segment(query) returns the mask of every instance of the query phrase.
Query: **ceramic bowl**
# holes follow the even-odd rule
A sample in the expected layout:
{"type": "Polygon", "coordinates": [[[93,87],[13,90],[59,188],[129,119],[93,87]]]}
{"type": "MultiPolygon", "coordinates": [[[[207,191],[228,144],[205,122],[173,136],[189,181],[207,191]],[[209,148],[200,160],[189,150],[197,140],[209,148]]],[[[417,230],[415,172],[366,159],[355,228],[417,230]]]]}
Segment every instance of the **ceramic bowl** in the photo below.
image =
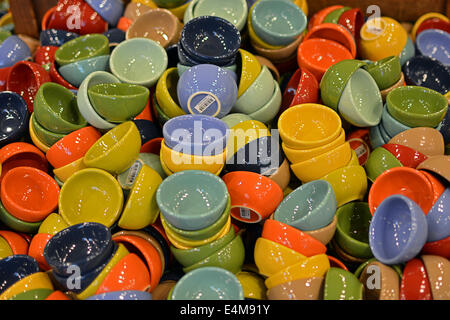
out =
{"type": "Polygon", "coordinates": [[[75,130],[77,130],[87,125],[86,121],[78,110],[76,97],[71,91],[58,84],[50,82],[45,82],[39,89],[35,97],[34,110],[34,115],[37,121],[48,130],[57,133],[69,133],[75,130]]]}
{"type": "Polygon", "coordinates": [[[10,214],[6,209],[0,201],[0,220],[4,225],[8,227],[12,230],[19,232],[30,233],[36,233],[41,225],[41,221],[35,222],[29,222],[23,221],[10,214]]]}
{"type": "Polygon", "coordinates": [[[93,72],[98,71],[107,71],[109,63],[109,55],[102,55],[69,63],[59,68],[58,70],[61,76],[68,82],[72,85],[78,88],[86,77],[93,72]]]}
{"type": "Polygon", "coordinates": [[[229,2],[228,5],[227,10],[223,10],[222,3],[217,0],[210,1],[212,0],[204,1],[206,0],[202,0],[196,2],[193,12],[193,17],[206,16],[217,16],[222,18],[230,22],[240,31],[244,29],[247,18],[248,6],[247,1],[243,0],[234,0],[229,2]]]}
{"type": "Polygon", "coordinates": [[[327,272],[325,277],[324,284],[324,291],[323,296],[324,300],[363,300],[363,296],[364,286],[354,274],[348,271],[339,268],[331,267],[327,272]]]}
{"type": "Polygon", "coordinates": [[[430,284],[432,295],[434,300],[448,300],[450,296],[450,292],[447,285],[450,280],[448,276],[448,270],[450,270],[450,264],[447,258],[438,256],[426,255],[422,255],[421,258],[425,267],[428,277],[430,284]]]}
{"type": "Polygon", "coordinates": [[[112,28],[107,31],[103,33],[108,39],[109,40],[110,48],[114,47],[121,42],[125,40],[125,32],[117,28],[112,28]]]}
{"type": "Polygon", "coordinates": [[[323,296],[323,289],[324,277],[312,277],[311,278],[307,278],[286,282],[279,285],[275,286],[268,290],[267,296],[269,300],[321,300],[323,296]]]}
{"type": "Polygon", "coordinates": [[[282,100],[282,95],[280,87],[276,80],[273,80],[273,84],[274,90],[270,98],[261,108],[254,112],[248,115],[253,119],[265,123],[270,123],[276,116],[279,112],[282,100]]]}
{"type": "Polygon", "coordinates": [[[285,2],[264,1],[258,2],[252,7],[251,20],[252,18],[252,26],[258,36],[264,41],[274,46],[287,45],[293,42],[306,28],[307,24],[307,20],[306,16],[302,10],[292,2],[285,2]]]}
{"type": "Polygon", "coordinates": [[[28,113],[26,102],[21,96],[13,92],[4,91],[0,93],[0,103],[1,107],[0,112],[2,115],[0,122],[0,145],[2,146],[15,141],[19,140],[26,130],[27,129],[28,113]]]}
{"type": "Polygon", "coordinates": [[[182,25],[176,16],[167,9],[158,8],[150,10],[139,16],[133,23],[127,31],[126,35],[126,39],[138,38],[141,37],[150,39],[155,41],[165,48],[173,44],[177,43],[181,35],[182,25]]]}
{"type": "Polygon", "coordinates": [[[423,254],[432,255],[436,255],[448,258],[450,257],[450,250],[448,249],[448,245],[450,242],[450,237],[437,241],[431,242],[427,242],[424,246],[421,252],[423,254]]]}
{"type": "Polygon", "coordinates": [[[447,53],[449,52],[450,48],[448,44],[450,37],[448,32],[442,30],[436,29],[430,29],[422,32],[416,37],[416,47],[419,54],[433,58],[439,61],[446,66],[450,66],[450,60],[447,53]]]}
{"type": "Polygon", "coordinates": [[[240,282],[243,288],[244,294],[245,299],[261,300],[267,300],[266,290],[263,279],[260,275],[250,269],[249,271],[243,271],[239,272],[236,276],[240,282]]]}
{"type": "Polygon", "coordinates": [[[369,72],[376,82],[380,90],[383,90],[388,88],[395,84],[400,78],[401,74],[401,67],[400,60],[398,56],[391,56],[378,61],[373,64],[369,64],[368,68],[368,72],[369,72]]]}
{"type": "Polygon", "coordinates": [[[227,202],[227,193],[226,186],[222,180],[213,174],[207,172],[192,170],[177,173],[165,179],[158,189],[156,197],[159,208],[167,221],[178,228],[186,230],[198,230],[208,226],[216,221],[223,212],[227,202]],[[203,181],[201,190],[198,185],[190,185],[193,178],[197,181],[203,181]]]}
{"type": "Polygon", "coordinates": [[[402,132],[411,129],[411,127],[405,125],[397,120],[390,114],[386,105],[383,108],[381,123],[387,134],[391,137],[393,137],[402,132]]]}
{"type": "Polygon", "coordinates": [[[84,164],[88,167],[92,167],[102,169],[112,173],[119,174],[129,168],[134,162],[137,159],[141,145],[141,140],[139,132],[135,124],[131,121],[126,121],[110,130],[94,143],[84,156],[84,164]]]}
{"type": "Polygon", "coordinates": [[[59,188],[55,181],[46,173],[38,169],[30,167],[17,167],[7,172],[1,181],[1,199],[4,206],[9,213],[21,220],[28,222],[36,222],[41,221],[57,207],[59,188]]]}
{"type": "Polygon", "coordinates": [[[331,109],[322,105],[314,104],[304,104],[302,105],[294,106],[283,112],[278,121],[278,127],[280,136],[286,146],[295,149],[305,149],[317,147],[327,144],[337,138],[341,132],[342,127],[342,122],[338,114],[331,109]]]}
{"type": "Polygon", "coordinates": [[[444,65],[439,61],[427,56],[416,56],[406,62],[403,68],[405,74],[405,78],[408,85],[421,86],[434,90],[442,94],[446,94],[450,89],[450,82],[449,80],[450,72],[449,68],[444,65]]]}
{"type": "Polygon", "coordinates": [[[427,214],[426,218],[428,227],[428,235],[427,242],[439,241],[446,238],[450,236],[448,229],[448,224],[450,221],[450,219],[445,208],[447,208],[450,194],[450,189],[446,188],[435,203],[427,214]]]}
{"type": "Polygon", "coordinates": [[[44,251],[44,256],[47,262],[52,268],[53,271],[61,276],[69,276],[72,274],[70,270],[70,265],[77,265],[83,274],[93,270],[99,266],[104,264],[113,254],[114,245],[109,229],[103,225],[98,223],[84,223],[74,225],[63,230],[52,237],[47,244],[44,251]],[[77,247],[77,251],[72,249],[77,247]]]}
{"type": "Polygon", "coordinates": [[[54,235],[61,231],[69,226],[58,213],[52,213],[46,217],[42,222],[39,228],[38,233],[41,234],[47,234],[54,235]]]}
{"type": "Polygon", "coordinates": [[[17,281],[7,289],[0,295],[0,300],[8,300],[18,295],[32,290],[39,289],[47,289],[53,292],[54,288],[53,285],[47,273],[41,272],[35,272],[17,281]]]}
{"type": "Polygon", "coordinates": [[[348,141],[332,150],[314,157],[308,160],[290,165],[292,170],[298,179],[304,183],[319,179],[324,176],[344,166],[349,163],[352,154],[351,152],[352,150],[348,141]]]}
{"type": "Polygon", "coordinates": [[[242,286],[236,276],[230,272],[221,268],[215,267],[204,267],[192,271],[183,276],[177,283],[173,289],[171,296],[171,300],[184,300],[188,299],[203,300],[214,300],[218,299],[225,300],[243,300],[244,296],[242,286]]]}
{"type": "Polygon", "coordinates": [[[154,3],[151,3],[151,5],[138,2],[139,1],[132,1],[127,4],[123,13],[123,17],[128,19],[132,21],[134,21],[142,15],[152,9],[155,9],[159,7],[154,3]]]}
{"type": "Polygon", "coordinates": [[[26,166],[36,168],[41,170],[47,172],[48,168],[48,163],[43,152],[41,152],[38,148],[31,144],[23,142],[14,142],[0,148],[0,162],[2,165],[2,169],[0,181],[1,181],[8,171],[14,168],[22,166],[26,166]]]}
{"type": "Polygon", "coordinates": [[[430,157],[429,158],[418,165],[417,169],[422,169],[430,171],[434,173],[435,173],[448,181],[450,181],[450,176],[448,170],[448,166],[450,162],[450,156],[446,155],[442,155],[438,156],[434,156],[430,157]]]}
{"type": "Polygon", "coordinates": [[[283,193],[280,187],[272,180],[259,174],[253,172],[239,171],[224,174],[223,179],[227,186],[231,199],[231,214],[234,219],[248,223],[256,223],[266,218],[273,213],[282,200],[283,193]],[[263,198],[267,200],[262,201],[263,198]],[[258,188],[255,186],[261,186],[258,188]]]}
{"type": "Polygon", "coordinates": [[[412,149],[408,147],[396,144],[386,144],[382,147],[390,152],[401,162],[403,166],[412,168],[416,168],[421,162],[425,161],[428,157],[419,152],[412,149]]]}
{"type": "Polygon", "coordinates": [[[229,60],[236,55],[241,43],[240,33],[233,24],[222,18],[210,16],[204,16],[195,18],[187,22],[183,28],[180,41],[182,46],[188,54],[205,63],[222,63],[229,60]]]}
{"type": "Polygon", "coordinates": [[[328,182],[321,180],[318,180],[305,184],[299,187],[287,196],[284,199],[277,208],[274,214],[274,219],[304,231],[316,230],[324,227],[330,224],[336,211],[336,199],[331,186],[328,182]],[[299,203],[309,203],[301,210],[298,209],[299,203]]]}
{"type": "Polygon", "coordinates": [[[10,300],[30,300],[28,301],[44,300],[54,291],[50,289],[35,289],[33,290],[28,291],[21,293],[20,293],[10,298],[10,300]]]}
{"type": "Polygon", "coordinates": [[[124,10],[124,4],[122,1],[118,0],[111,1],[105,4],[99,3],[96,1],[91,0],[87,0],[86,3],[93,9],[106,21],[111,25],[116,25],[119,19],[122,15],[124,10]]]}
{"type": "Polygon", "coordinates": [[[447,110],[448,103],[446,98],[442,95],[435,91],[427,88],[412,86],[407,86],[398,88],[390,92],[386,99],[388,111],[392,116],[400,122],[410,127],[437,127],[444,117],[447,110]]]}
{"type": "Polygon", "coordinates": [[[59,140],[63,138],[66,134],[61,134],[52,132],[43,127],[42,125],[37,122],[34,116],[34,114],[31,114],[30,121],[30,126],[36,135],[39,140],[47,146],[51,147],[52,146],[59,140]]]}
{"type": "Polygon", "coordinates": [[[399,275],[394,268],[386,265],[377,261],[371,261],[365,267],[359,279],[364,285],[364,295],[366,299],[371,300],[400,300],[400,279],[399,275]],[[374,271],[379,273],[380,279],[380,286],[376,287],[369,285],[368,279],[374,271]]]}
{"type": "Polygon", "coordinates": [[[230,129],[236,125],[237,125],[245,121],[252,120],[248,115],[240,113],[231,113],[220,119],[227,125],[227,127],[230,129]]]}
{"type": "Polygon", "coordinates": [[[180,116],[187,113],[179,106],[179,104],[177,93],[177,86],[179,79],[177,68],[169,68],[162,74],[157,83],[155,96],[159,106],[169,118],[180,116]]]}
{"type": "Polygon", "coordinates": [[[239,66],[240,71],[240,75],[238,75],[239,79],[238,94],[238,98],[247,90],[258,77],[261,71],[262,67],[260,63],[253,54],[243,49],[239,49],[239,54],[237,57],[237,63],[239,66]]]}
{"type": "Polygon", "coordinates": [[[411,35],[413,39],[415,41],[416,33],[418,29],[422,23],[429,19],[436,18],[443,20],[448,22],[449,20],[447,16],[443,14],[436,12],[429,12],[425,14],[424,14],[418,18],[414,24],[412,29],[411,30],[411,35]]]}
{"type": "Polygon", "coordinates": [[[422,209],[412,200],[402,195],[393,195],[386,198],[377,208],[370,223],[369,236],[369,241],[371,249],[376,259],[382,263],[391,265],[408,261],[414,257],[419,253],[426,241],[427,233],[427,227],[425,215],[422,209]]]}
{"type": "Polygon", "coordinates": [[[372,182],[376,180],[378,176],[387,170],[392,168],[399,167],[403,167],[402,163],[391,153],[382,147],[378,147],[372,151],[365,165],[366,173],[367,171],[367,176],[372,182]]]}
{"type": "Polygon", "coordinates": [[[0,60],[0,68],[11,67],[16,63],[27,59],[31,57],[31,53],[29,48],[26,43],[17,36],[12,35],[0,43],[0,56],[2,57],[0,60]]]}
{"type": "Polygon", "coordinates": [[[416,37],[423,31],[431,29],[435,29],[442,30],[448,32],[450,32],[450,22],[447,21],[437,17],[433,18],[430,18],[423,21],[420,25],[416,32],[416,37]]]}
{"type": "Polygon", "coordinates": [[[432,128],[424,127],[419,127],[417,128],[413,128],[400,133],[393,137],[388,143],[403,145],[409,147],[414,150],[418,151],[427,156],[442,155],[444,152],[444,146],[442,134],[437,130],[432,128]]]}
{"type": "Polygon", "coordinates": [[[42,30],[40,34],[40,40],[41,46],[54,46],[59,47],[63,45],[65,43],[78,37],[79,37],[79,34],[77,33],[64,30],[56,29],[45,29],[47,30],[42,30]]]}
{"type": "Polygon", "coordinates": [[[152,40],[144,38],[135,38],[124,41],[117,46],[111,54],[110,59],[110,68],[113,74],[123,82],[128,83],[142,85],[148,87],[152,87],[167,68],[168,60],[167,54],[163,47],[156,42],[152,40]],[[133,63],[129,64],[131,60],[133,63]]]}
{"type": "Polygon", "coordinates": [[[420,259],[414,258],[406,263],[405,267],[403,271],[403,276],[401,280],[400,289],[400,299],[405,300],[432,300],[432,296],[429,279],[424,265],[420,259]]]}
{"type": "Polygon", "coordinates": [[[77,88],[72,85],[65,80],[59,73],[56,67],[56,62],[54,61],[46,65],[48,66],[49,64],[49,70],[48,70],[51,80],[56,83],[70,90],[77,90],[77,88]]]}
{"type": "Polygon", "coordinates": [[[357,69],[352,75],[344,89],[338,104],[338,110],[342,117],[350,123],[359,127],[369,127],[377,125],[380,122],[383,108],[382,98],[376,82],[368,72],[362,69],[357,69]]]}
{"type": "Polygon", "coordinates": [[[75,38],[63,44],[55,53],[55,59],[59,66],[61,66],[81,60],[109,54],[109,42],[107,37],[101,34],[89,34],[91,35],[86,35],[75,38]]]}
{"type": "Polygon", "coordinates": [[[110,174],[103,170],[92,168],[88,168],[79,171],[72,175],[64,184],[61,190],[59,202],[59,212],[65,222],[71,225],[87,222],[94,222],[103,224],[108,227],[112,226],[114,222],[118,219],[122,209],[123,201],[123,193],[116,179],[110,174]],[[75,207],[74,203],[82,203],[75,207]]]}
{"type": "Polygon", "coordinates": [[[359,8],[354,8],[343,12],[340,16],[338,20],[338,23],[343,26],[346,27],[355,38],[355,40],[359,41],[359,36],[362,25],[363,27],[364,21],[364,16],[362,12],[359,8]]]}
{"type": "Polygon", "coordinates": [[[0,260],[1,270],[2,277],[3,281],[0,287],[0,295],[4,292],[15,283],[20,280],[40,271],[39,266],[36,260],[30,256],[24,255],[11,255],[0,260]]]}
{"type": "Polygon", "coordinates": [[[164,143],[170,148],[183,153],[197,155],[217,155],[223,153],[226,147],[229,134],[226,124],[221,120],[210,116],[202,115],[185,115],[173,118],[164,124],[163,129],[164,143]]]}
{"type": "Polygon", "coordinates": [[[139,119],[135,118],[133,121],[138,129],[139,133],[140,133],[142,145],[143,145],[150,141],[154,139],[161,138],[162,136],[161,129],[154,123],[150,120],[146,119],[139,119]]]}
{"type": "Polygon", "coordinates": [[[187,113],[208,115],[220,118],[229,113],[236,101],[237,97],[238,88],[235,80],[230,76],[229,72],[217,66],[208,64],[202,64],[193,67],[183,73],[178,82],[177,87],[177,93],[180,104],[183,110],[187,113]]]}
{"type": "Polygon", "coordinates": [[[405,46],[401,52],[399,56],[400,57],[401,65],[404,66],[407,61],[415,56],[415,47],[414,43],[411,39],[411,36],[408,36],[407,41],[405,46]]]}
{"type": "Polygon", "coordinates": [[[6,230],[1,230],[0,235],[2,239],[2,250],[8,251],[9,255],[3,255],[2,254],[3,258],[12,255],[23,255],[27,254],[29,247],[29,237],[23,236],[17,232],[6,230]]]}
{"type": "Polygon", "coordinates": [[[395,89],[406,85],[405,78],[403,73],[402,71],[400,78],[395,84],[388,88],[381,91],[380,90],[381,97],[382,95],[383,102],[385,102],[388,94],[395,89]]]}

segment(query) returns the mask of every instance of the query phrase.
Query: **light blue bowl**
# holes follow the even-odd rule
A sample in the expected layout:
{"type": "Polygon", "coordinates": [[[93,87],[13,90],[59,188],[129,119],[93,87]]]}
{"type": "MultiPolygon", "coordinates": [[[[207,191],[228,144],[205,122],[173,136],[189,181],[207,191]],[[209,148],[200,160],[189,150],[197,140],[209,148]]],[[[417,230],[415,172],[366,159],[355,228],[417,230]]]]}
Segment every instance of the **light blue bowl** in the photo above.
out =
{"type": "Polygon", "coordinates": [[[436,29],[429,29],[422,32],[417,36],[416,41],[416,46],[418,51],[421,55],[428,56],[437,60],[447,66],[450,66],[450,34],[442,30],[436,29]]]}
{"type": "Polygon", "coordinates": [[[222,268],[214,267],[203,267],[187,273],[177,282],[173,289],[171,296],[171,300],[244,300],[244,295],[242,286],[240,282],[234,274],[222,268]]]}
{"type": "MultiPolygon", "coordinates": [[[[233,64],[229,66],[224,66],[221,68],[231,71],[230,74],[235,80],[236,82],[237,80],[237,73],[236,75],[237,69],[237,65],[235,64],[233,64]]],[[[179,77],[181,77],[182,74],[190,68],[191,68],[191,66],[180,64],[182,63],[178,63],[177,65],[177,69],[179,77]]]]}
{"type": "Polygon", "coordinates": [[[299,187],[289,194],[279,205],[274,214],[274,219],[294,227],[303,231],[307,231],[316,230],[324,227],[331,223],[336,212],[337,207],[337,203],[335,195],[331,185],[326,180],[314,180],[299,187]]]}
{"type": "Polygon", "coordinates": [[[375,125],[377,126],[370,127],[369,132],[369,137],[371,144],[372,148],[375,149],[387,143],[388,143],[389,140],[385,140],[383,135],[382,134],[380,129],[380,125],[375,125]]]}
{"type": "Polygon", "coordinates": [[[12,66],[16,63],[20,61],[27,60],[25,59],[31,58],[32,55],[28,46],[25,42],[18,37],[13,35],[5,39],[0,45],[0,68],[4,68],[12,66]]]}
{"type": "Polygon", "coordinates": [[[372,251],[376,259],[384,264],[391,265],[407,262],[419,254],[426,242],[428,233],[427,221],[424,213],[420,207],[412,200],[402,195],[393,195],[383,200],[374,213],[369,230],[369,243],[372,251]]]}
{"type": "Polygon", "coordinates": [[[400,62],[402,66],[410,59],[414,57],[415,55],[415,47],[413,42],[409,36],[407,38],[407,42],[405,46],[400,54],[400,62]]]}
{"type": "Polygon", "coordinates": [[[108,71],[109,67],[109,55],[103,55],[105,56],[100,56],[82,60],[67,64],[59,68],[59,72],[64,79],[68,82],[74,86],[78,88],[86,77],[90,74],[96,71],[108,71]]]}
{"type": "Polygon", "coordinates": [[[383,109],[381,124],[382,124],[384,129],[388,136],[393,137],[402,132],[411,129],[411,127],[405,125],[396,120],[394,117],[392,117],[388,111],[386,104],[385,105],[383,109]]]}
{"type": "Polygon", "coordinates": [[[450,236],[450,187],[447,187],[438,199],[426,216],[428,227],[428,235],[427,242],[431,242],[440,240],[446,238],[450,236]]]}
{"type": "Polygon", "coordinates": [[[307,23],[307,18],[303,11],[295,4],[290,1],[268,0],[257,2],[254,6],[251,13],[251,21],[255,32],[262,40],[271,45],[278,46],[285,46],[291,43],[306,29],[307,23]]]}
{"type": "Polygon", "coordinates": [[[385,129],[382,123],[380,123],[379,126],[380,133],[384,141],[390,141],[392,138],[393,137],[389,135],[385,129]]]}
{"type": "Polygon", "coordinates": [[[228,190],[223,180],[217,176],[206,171],[194,170],[184,170],[176,173],[163,180],[156,193],[156,200],[162,214],[167,221],[174,226],[180,229],[187,230],[199,230],[208,227],[216,221],[224,211],[228,201],[228,190]]]}
{"type": "Polygon", "coordinates": [[[152,294],[144,291],[130,290],[128,291],[120,291],[108,292],[92,296],[86,299],[87,300],[152,300],[152,294]]]}
{"type": "Polygon", "coordinates": [[[186,113],[207,115],[222,118],[230,112],[237,99],[238,88],[235,79],[230,75],[230,71],[211,64],[201,64],[193,67],[184,72],[180,78],[177,85],[177,93],[180,104],[182,108],[186,113]]]}
{"type": "Polygon", "coordinates": [[[108,24],[112,26],[116,26],[118,22],[124,11],[124,4],[122,0],[108,0],[110,1],[102,0],[86,0],[89,6],[101,16],[104,20],[108,22],[108,24]]]}

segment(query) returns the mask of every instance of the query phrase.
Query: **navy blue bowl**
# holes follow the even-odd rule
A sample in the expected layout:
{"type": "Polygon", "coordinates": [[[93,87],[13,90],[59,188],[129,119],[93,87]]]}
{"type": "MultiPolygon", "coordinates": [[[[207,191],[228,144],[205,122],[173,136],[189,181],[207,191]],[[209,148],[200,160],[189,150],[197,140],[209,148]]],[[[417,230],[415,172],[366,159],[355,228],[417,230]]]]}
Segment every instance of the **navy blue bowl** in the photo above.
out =
{"type": "Polygon", "coordinates": [[[28,119],[29,117],[27,105],[24,99],[19,94],[9,91],[0,92],[0,147],[9,143],[14,142],[22,138],[26,134],[28,126],[28,119]]]}
{"type": "Polygon", "coordinates": [[[69,41],[78,37],[79,37],[79,35],[75,33],[66,31],[64,30],[52,29],[47,29],[40,32],[40,38],[41,46],[58,46],[58,47],[69,41]]]}
{"type": "Polygon", "coordinates": [[[0,260],[0,294],[6,290],[12,285],[18,281],[30,275],[35,273],[40,272],[39,264],[35,259],[30,256],[26,255],[13,255],[7,257],[0,260]]]}
{"type": "Polygon", "coordinates": [[[198,60],[213,64],[228,62],[237,54],[241,44],[241,38],[239,30],[233,24],[222,18],[214,16],[202,16],[193,19],[186,23],[181,33],[180,42],[188,54],[198,60]]]}
{"type": "Polygon", "coordinates": [[[441,122],[439,126],[439,130],[443,136],[444,140],[444,144],[446,145],[450,143],[450,107],[449,109],[448,107],[447,112],[444,118],[441,122]]]}
{"type": "Polygon", "coordinates": [[[57,273],[61,276],[70,276],[73,272],[68,268],[74,265],[78,266],[83,275],[103,264],[112,254],[114,247],[110,230],[105,226],[99,223],[88,222],[74,225],[67,228],[54,235],[48,242],[44,249],[44,257],[49,266],[57,273]]]}
{"type": "Polygon", "coordinates": [[[156,228],[151,225],[150,225],[146,227],[141,230],[147,233],[155,239],[157,240],[157,241],[160,245],[163,251],[164,259],[166,263],[165,264],[165,271],[169,268],[171,260],[171,253],[170,248],[168,243],[163,236],[156,228]]]}
{"type": "Polygon", "coordinates": [[[179,42],[177,47],[178,57],[179,62],[184,65],[190,66],[194,66],[200,64],[214,64],[214,65],[223,67],[230,66],[236,62],[236,55],[233,56],[229,59],[213,62],[208,59],[203,59],[197,56],[191,55],[185,48],[182,44],[183,43],[179,42]]]}
{"type": "Polygon", "coordinates": [[[200,64],[204,63],[203,62],[195,60],[188,54],[180,43],[179,43],[177,47],[177,53],[178,61],[182,64],[186,66],[190,66],[191,67],[200,64]]]}
{"type": "Polygon", "coordinates": [[[283,162],[285,158],[284,154],[279,144],[279,141],[273,141],[272,136],[266,136],[254,140],[248,143],[237,151],[227,162],[224,169],[224,172],[242,171],[248,171],[257,173],[262,175],[269,176],[276,172],[283,162]]]}
{"type": "Polygon", "coordinates": [[[178,55],[178,46],[177,44],[173,44],[165,49],[168,57],[168,68],[176,67],[177,65],[180,61],[178,55]]]}
{"type": "Polygon", "coordinates": [[[444,94],[450,91],[450,69],[437,60],[426,56],[417,56],[408,60],[403,67],[406,83],[409,85],[426,87],[442,94],[444,94]]]}
{"type": "MultiPolygon", "coordinates": [[[[61,287],[66,291],[71,291],[78,294],[84,291],[97,277],[106,266],[111,259],[115,253],[118,247],[116,243],[112,243],[114,247],[111,256],[107,258],[103,264],[88,272],[84,274],[80,274],[79,280],[73,277],[67,276],[62,276],[52,270],[52,275],[61,287]]],[[[72,275],[76,275],[74,272],[72,275]]]]}
{"type": "Polygon", "coordinates": [[[160,128],[152,122],[148,120],[142,119],[136,119],[138,120],[133,120],[141,136],[142,145],[151,140],[155,138],[162,137],[162,133],[160,128]]]}
{"type": "Polygon", "coordinates": [[[107,30],[109,31],[104,32],[104,35],[108,38],[110,45],[113,44],[118,44],[125,40],[125,32],[119,29],[115,28],[111,29],[107,30]]]}

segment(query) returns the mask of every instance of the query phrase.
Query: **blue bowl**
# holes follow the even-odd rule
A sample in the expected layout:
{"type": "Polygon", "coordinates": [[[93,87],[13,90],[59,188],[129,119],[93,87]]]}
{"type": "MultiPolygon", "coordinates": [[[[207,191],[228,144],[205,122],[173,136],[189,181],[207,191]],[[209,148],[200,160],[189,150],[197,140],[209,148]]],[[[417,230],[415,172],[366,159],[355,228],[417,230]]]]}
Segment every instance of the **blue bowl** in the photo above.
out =
{"type": "Polygon", "coordinates": [[[58,47],[69,41],[78,37],[80,36],[76,33],[70,32],[64,30],[52,29],[47,29],[40,32],[40,38],[41,46],[56,46],[58,47]]]}
{"type": "Polygon", "coordinates": [[[204,63],[196,60],[189,55],[185,50],[181,44],[178,45],[177,46],[177,54],[178,60],[181,64],[192,67],[193,66],[204,63]]]}
{"type": "Polygon", "coordinates": [[[126,33],[120,29],[114,28],[113,29],[109,29],[109,30],[103,33],[108,39],[111,46],[113,44],[118,44],[125,40],[126,38],[126,33]]]}
{"type": "Polygon", "coordinates": [[[450,143],[450,109],[448,109],[446,114],[444,118],[441,122],[439,126],[438,125],[439,130],[443,136],[444,140],[444,144],[447,145],[450,143]]]}
{"type": "Polygon", "coordinates": [[[437,60],[426,56],[417,56],[408,60],[403,67],[406,83],[409,85],[426,87],[436,91],[442,94],[446,94],[450,89],[450,69],[437,60]]]}
{"type": "Polygon", "coordinates": [[[170,46],[169,46],[165,49],[168,57],[168,68],[176,67],[179,62],[180,64],[180,61],[178,55],[178,44],[174,44],[170,46]]]}
{"type": "Polygon", "coordinates": [[[374,213],[369,230],[369,243],[372,251],[376,259],[381,262],[388,265],[403,263],[408,261],[418,255],[426,242],[428,233],[427,221],[424,213],[420,207],[412,200],[402,195],[397,194],[389,197],[383,200],[374,213]]]}
{"type": "Polygon", "coordinates": [[[197,60],[215,64],[219,63],[228,62],[237,54],[241,44],[241,39],[240,32],[233,24],[222,18],[214,16],[201,16],[188,21],[185,25],[181,33],[180,43],[189,55],[197,60]]]}
{"type": "Polygon", "coordinates": [[[59,67],[58,71],[63,78],[68,82],[74,86],[78,88],[86,77],[90,74],[97,71],[109,71],[109,59],[110,55],[105,55],[81,60],[59,67]]]}
{"type": "Polygon", "coordinates": [[[385,140],[384,136],[381,132],[380,128],[380,124],[377,125],[369,128],[369,137],[371,144],[372,148],[375,149],[387,143],[388,143],[389,140],[385,140]]]}
{"type": "Polygon", "coordinates": [[[9,143],[17,141],[23,137],[28,128],[28,119],[29,117],[27,105],[24,99],[17,93],[8,91],[0,92],[0,147],[9,143]]]}
{"type": "Polygon", "coordinates": [[[392,138],[393,137],[389,135],[385,129],[382,123],[379,123],[379,127],[380,133],[384,141],[390,141],[392,138]]]}
{"type": "Polygon", "coordinates": [[[236,171],[248,171],[257,173],[262,175],[269,176],[276,172],[284,161],[284,155],[282,150],[280,147],[278,139],[273,136],[265,136],[251,141],[237,151],[229,161],[228,159],[224,171],[225,173],[236,171]]]}
{"type": "Polygon", "coordinates": [[[402,66],[410,59],[414,57],[415,55],[415,46],[413,42],[409,36],[407,38],[407,42],[405,46],[400,54],[400,62],[402,66]]]}
{"type": "Polygon", "coordinates": [[[92,296],[86,299],[87,300],[152,300],[152,294],[144,291],[136,291],[130,290],[128,291],[120,291],[108,292],[97,295],[92,296]]]}
{"type": "Polygon", "coordinates": [[[201,155],[206,156],[217,155],[223,153],[227,143],[229,135],[229,131],[227,125],[221,120],[214,117],[203,115],[183,115],[171,119],[164,124],[163,129],[163,133],[164,141],[169,148],[186,154],[201,155]]]}
{"type": "Polygon", "coordinates": [[[237,93],[238,91],[236,82],[232,76],[230,75],[231,71],[211,64],[203,64],[192,67],[183,73],[178,82],[177,87],[177,93],[180,105],[186,113],[199,114],[213,116],[220,118],[223,117],[229,113],[237,100],[237,93]]]}
{"type": "Polygon", "coordinates": [[[73,272],[67,269],[74,265],[79,266],[81,274],[85,274],[103,264],[112,254],[114,247],[110,230],[105,226],[99,223],[88,222],[71,226],[59,232],[50,239],[44,249],[44,257],[49,266],[57,273],[61,276],[70,276],[73,272]]]}
{"type": "Polygon", "coordinates": [[[0,260],[0,294],[6,290],[12,285],[18,281],[30,275],[41,271],[38,263],[35,259],[30,256],[26,255],[13,255],[4,258],[0,260]]]}
{"type": "Polygon", "coordinates": [[[426,216],[428,227],[428,235],[427,242],[431,242],[441,240],[450,236],[450,187],[447,187],[430,210],[426,216]]]}
{"type": "MultiPolygon", "coordinates": [[[[386,104],[383,109],[382,117],[381,122],[383,128],[388,136],[393,137],[402,132],[411,129],[411,128],[403,124],[398,121],[393,117],[392,117],[388,111],[386,104]]],[[[380,132],[381,134],[381,129],[380,132]]]]}
{"type": "Polygon", "coordinates": [[[417,37],[415,42],[417,50],[419,54],[433,58],[448,66],[450,65],[450,34],[442,30],[436,29],[429,29],[421,32],[417,37]]]}
{"type": "Polygon", "coordinates": [[[32,57],[31,51],[26,43],[18,37],[13,35],[5,39],[0,45],[0,68],[4,68],[12,66],[16,63],[20,61],[26,60],[32,57]]]}
{"type": "Polygon", "coordinates": [[[93,0],[86,0],[86,3],[104,19],[111,26],[116,26],[124,11],[124,4],[122,0],[111,0],[107,1],[93,0]]]}
{"type": "Polygon", "coordinates": [[[132,120],[135,124],[141,136],[142,145],[151,140],[155,138],[162,137],[161,129],[151,121],[143,119],[135,119],[137,120],[132,120]]]}

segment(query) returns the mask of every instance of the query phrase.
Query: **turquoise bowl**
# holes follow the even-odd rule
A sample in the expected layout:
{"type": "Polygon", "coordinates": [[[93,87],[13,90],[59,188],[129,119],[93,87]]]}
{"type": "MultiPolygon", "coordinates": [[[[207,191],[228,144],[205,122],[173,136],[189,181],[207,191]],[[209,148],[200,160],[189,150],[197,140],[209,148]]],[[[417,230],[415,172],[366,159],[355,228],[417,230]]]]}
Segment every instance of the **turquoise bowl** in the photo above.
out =
{"type": "Polygon", "coordinates": [[[68,82],[74,86],[78,88],[81,84],[84,79],[90,74],[96,71],[107,71],[109,67],[109,55],[103,55],[70,63],[60,67],[58,70],[61,76],[68,82]]]}
{"type": "Polygon", "coordinates": [[[382,134],[380,129],[380,125],[375,125],[377,126],[370,127],[369,132],[369,137],[371,144],[372,148],[375,149],[387,143],[388,143],[389,140],[385,140],[384,136],[382,134]]]}
{"type": "Polygon", "coordinates": [[[414,57],[415,55],[415,47],[413,42],[409,36],[408,36],[406,45],[400,54],[400,62],[402,66],[410,59],[414,57]]]}
{"type": "Polygon", "coordinates": [[[405,125],[395,119],[389,112],[386,105],[385,105],[383,109],[382,118],[381,122],[387,134],[391,137],[393,137],[402,132],[411,129],[411,127],[405,125]]]}
{"type": "Polygon", "coordinates": [[[335,195],[331,185],[326,180],[314,180],[299,187],[289,194],[279,205],[274,214],[274,219],[303,231],[310,231],[322,228],[330,224],[336,212],[337,207],[337,203],[335,195]]]}

